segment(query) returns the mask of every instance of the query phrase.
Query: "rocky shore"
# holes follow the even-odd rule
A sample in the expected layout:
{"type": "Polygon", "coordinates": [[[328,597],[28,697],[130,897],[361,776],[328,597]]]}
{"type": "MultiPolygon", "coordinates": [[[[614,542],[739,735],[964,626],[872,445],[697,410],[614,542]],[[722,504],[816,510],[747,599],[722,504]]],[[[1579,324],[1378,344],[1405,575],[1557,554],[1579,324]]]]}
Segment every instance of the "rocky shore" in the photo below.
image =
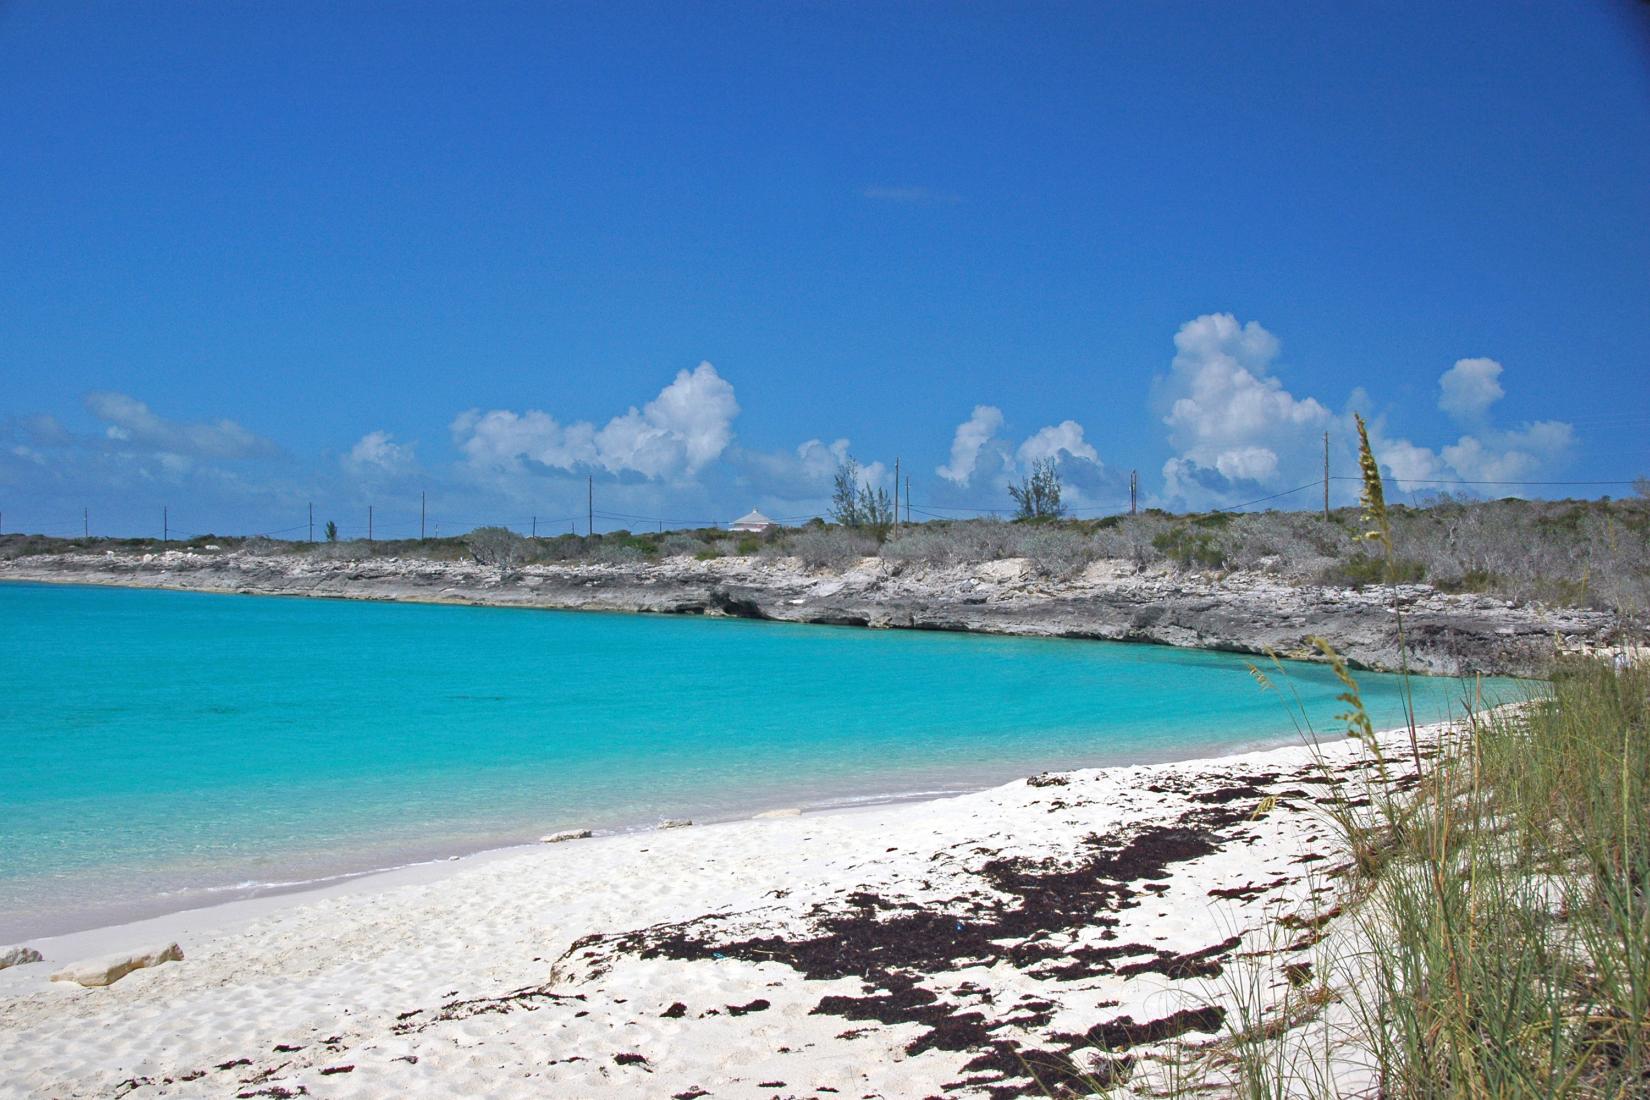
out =
{"type": "Polygon", "coordinates": [[[265,554],[209,549],[137,554],[114,552],[38,555],[0,561],[0,580],[95,584],[235,593],[652,613],[718,615],[792,622],[1143,642],[1237,652],[1311,658],[1311,637],[1323,637],[1358,667],[1396,671],[1406,647],[1410,669],[1435,674],[1483,673],[1541,675],[1558,649],[1587,649],[1619,641],[1623,626],[1614,614],[1597,610],[1524,605],[1488,596],[1447,594],[1426,585],[1375,586],[1357,589],[1302,585],[1259,572],[1191,573],[1118,561],[1097,561],[1070,578],[1048,578],[1021,558],[939,568],[867,557],[841,571],[809,569],[795,558],[731,557],[702,561],[683,557],[624,564],[576,562],[503,568],[464,561],[331,557],[323,553],[265,554]]]}

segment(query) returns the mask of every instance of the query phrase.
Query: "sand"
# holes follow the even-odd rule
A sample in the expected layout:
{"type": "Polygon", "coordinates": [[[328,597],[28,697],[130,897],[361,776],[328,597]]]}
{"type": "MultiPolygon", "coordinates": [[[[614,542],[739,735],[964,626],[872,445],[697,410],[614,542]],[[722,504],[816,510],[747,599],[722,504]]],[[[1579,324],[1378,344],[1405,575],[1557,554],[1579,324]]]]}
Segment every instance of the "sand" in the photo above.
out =
{"type": "Polygon", "coordinates": [[[1308,959],[1342,892],[1346,858],[1320,804],[1327,788],[1315,751],[1341,776],[1357,775],[1358,743],[1336,741],[1202,761],[1070,772],[948,799],[573,840],[386,874],[324,891],[231,905],[33,943],[47,961],[0,972],[0,1096],[178,1096],[817,1097],[1036,1096],[1073,1068],[1142,1085],[1159,1053],[1178,1043],[1214,1045],[1234,1026],[1233,986],[1253,981],[1280,999],[1289,988],[1284,967],[1308,959]],[[94,990],[47,979],[75,959],[174,939],[185,956],[94,990]]]}

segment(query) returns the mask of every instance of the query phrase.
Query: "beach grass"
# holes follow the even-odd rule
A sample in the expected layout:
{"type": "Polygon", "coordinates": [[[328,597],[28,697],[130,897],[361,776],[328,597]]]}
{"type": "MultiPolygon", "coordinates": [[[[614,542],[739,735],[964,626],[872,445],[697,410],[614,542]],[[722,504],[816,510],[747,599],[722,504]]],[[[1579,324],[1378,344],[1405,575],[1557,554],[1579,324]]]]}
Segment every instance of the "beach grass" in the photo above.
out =
{"type": "MultiPolygon", "coordinates": [[[[1423,753],[1411,722],[1406,753],[1391,754],[1376,735],[1351,671],[1329,644],[1317,645],[1343,683],[1345,733],[1361,742],[1368,765],[1347,777],[1319,758],[1328,796],[1324,810],[1349,861],[1336,912],[1345,912],[1339,935],[1316,940],[1311,964],[1289,963],[1287,989],[1280,999],[1263,963],[1227,983],[1229,1033],[1191,1062],[1181,1057],[1151,1092],[1165,1096],[1201,1095],[1213,1089],[1253,1098],[1368,1095],[1419,1100],[1650,1096],[1650,667],[1592,657],[1558,658],[1550,682],[1536,686],[1521,704],[1488,709],[1466,684],[1462,721],[1423,753]]],[[[1384,578],[1392,581],[1396,556],[1379,470],[1359,419],[1363,481],[1359,538],[1374,545],[1384,578]]],[[[1263,688],[1278,687],[1260,668],[1251,669],[1263,688]]]]}

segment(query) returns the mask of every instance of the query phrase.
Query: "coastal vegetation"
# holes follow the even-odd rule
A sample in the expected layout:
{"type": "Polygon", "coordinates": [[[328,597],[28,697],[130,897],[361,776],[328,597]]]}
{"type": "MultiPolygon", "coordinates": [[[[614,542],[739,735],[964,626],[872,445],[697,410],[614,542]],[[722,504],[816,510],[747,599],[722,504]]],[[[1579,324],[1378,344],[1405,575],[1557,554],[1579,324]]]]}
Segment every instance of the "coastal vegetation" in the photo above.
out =
{"type": "MultiPolygon", "coordinates": [[[[1314,948],[1312,961],[1292,963],[1282,996],[1262,981],[1229,983],[1237,1005],[1227,1035],[1172,1064],[1170,1095],[1192,1095],[1219,1079],[1249,1097],[1330,1097],[1367,1091],[1387,1098],[1640,1097],[1650,1090],[1650,667],[1595,658],[1561,659],[1549,681],[1521,705],[1488,709],[1467,684],[1461,723],[1423,751],[1411,718],[1407,750],[1392,754],[1376,734],[1354,678],[1331,646],[1319,645],[1345,687],[1341,720],[1374,762],[1350,778],[1321,758],[1325,813],[1347,858],[1337,902],[1307,938],[1282,946],[1301,929],[1279,925],[1280,952],[1314,948]],[[1344,913],[1334,933],[1319,929],[1344,913]]],[[[1372,561],[1389,568],[1396,560],[1392,521],[1378,469],[1359,419],[1363,476],[1359,537],[1375,550],[1372,561]]],[[[1263,688],[1279,686],[1266,671],[1251,668],[1263,688]]]]}
{"type": "MultiPolygon", "coordinates": [[[[1349,778],[1325,764],[1326,817],[1348,859],[1331,917],[1305,931],[1284,919],[1276,928],[1279,952],[1310,948],[1309,960],[1289,963],[1287,984],[1231,979],[1225,991],[1236,1004],[1223,1037],[1181,1048],[1163,1061],[1166,1096],[1189,1096],[1223,1088],[1247,1097],[1332,1097],[1352,1094],[1420,1098],[1643,1096],[1650,1081],[1650,669],[1580,658],[1561,662],[1550,685],[1524,705],[1480,712],[1469,698],[1464,722],[1437,745],[1382,755],[1352,685],[1347,694],[1349,732],[1369,743],[1378,764],[1349,778]]],[[[1110,1083],[1089,1080],[1089,1093],[1106,1094],[1110,1083]]]]}
{"type": "Polygon", "coordinates": [[[1015,519],[1020,520],[1038,520],[1059,518],[1066,512],[1061,500],[1062,485],[1055,461],[1050,458],[1034,461],[1031,471],[1017,484],[1009,484],[1008,491],[1016,507],[1015,519]]]}
{"type": "Polygon", "coordinates": [[[832,501],[830,513],[832,520],[842,528],[881,541],[887,537],[897,518],[891,498],[885,489],[874,487],[869,479],[862,477],[862,471],[854,459],[848,458],[840,464],[834,476],[832,501]]]}
{"type": "Polygon", "coordinates": [[[0,559],[93,551],[158,552],[167,549],[239,549],[273,555],[317,555],[342,559],[390,558],[491,561],[502,552],[513,565],[586,562],[625,565],[678,556],[706,560],[740,556],[797,557],[810,568],[841,569],[868,555],[915,566],[951,567],[1019,557],[1042,576],[1058,581],[1103,558],[1183,572],[1254,571],[1294,583],[1360,587],[1390,582],[1430,584],[1445,592],[1487,594],[1510,600],[1607,609],[1641,616],[1650,606],[1650,494],[1615,500],[1468,500],[1440,497],[1424,504],[1388,504],[1392,555],[1376,554],[1361,534],[1359,509],[1348,507],[1329,512],[1170,513],[1152,509],[1133,515],[1014,522],[988,518],[935,520],[892,527],[891,508],[871,527],[815,521],[760,533],[732,533],[720,528],[538,537],[493,526],[455,537],[314,543],[211,534],[163,545],[159,539],[58,539],[24,535],[0,535],[0,559]]]}

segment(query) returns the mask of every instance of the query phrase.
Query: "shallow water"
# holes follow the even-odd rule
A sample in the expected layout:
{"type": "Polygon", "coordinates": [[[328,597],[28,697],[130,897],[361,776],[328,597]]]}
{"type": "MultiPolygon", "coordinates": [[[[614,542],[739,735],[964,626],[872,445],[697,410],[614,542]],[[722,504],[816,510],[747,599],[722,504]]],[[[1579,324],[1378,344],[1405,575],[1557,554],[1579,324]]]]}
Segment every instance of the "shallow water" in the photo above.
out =
{"type": "MultiPolygon", "coordinates": [[[[563,827],[644,828],[663,818],[717,819],[783,806],[817,806],[972,789],[1042,769],[1172,759],[1223,752],[1298,736],[1288,703],[1257,686],[1244,657],[1151,646],[804,626],[743,621],[213,595],[129,589],[0,584],[0,942],[179,909],[311,880],[520,841],[563,827]]],[[[1289,680],[1318,731],[1334,731],[1339,686],[1325,667],[1291,664],[1289,680]]],[[[1358,680],[1379,726],[1403,723],[1399,678],[1361,673],[1358,680]]],[[[1464,689],[1454,680],[1417,680],[1417,714],[1423,721],[1446,717],[1464,689]]],[[[1514,698],[1516,686],[1495,681],[1490,692],[1514,698]]]]}

